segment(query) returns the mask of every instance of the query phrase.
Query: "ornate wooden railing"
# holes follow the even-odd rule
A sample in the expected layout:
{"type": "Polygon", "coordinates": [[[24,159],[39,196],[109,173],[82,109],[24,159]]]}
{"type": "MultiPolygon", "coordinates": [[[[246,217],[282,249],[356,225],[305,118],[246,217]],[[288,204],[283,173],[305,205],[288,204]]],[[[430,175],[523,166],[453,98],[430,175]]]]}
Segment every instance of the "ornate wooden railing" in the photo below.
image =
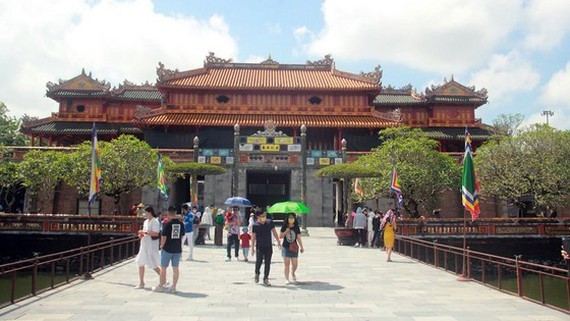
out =
{"type": "Polygon", "coordinates": [[[570,219],[525,218],[483,218],[475,220],[468,219],[465,223],[465,229],[463,219],[453,218],[455,219],[402,219],[398,221],[398,234],[405,236],[439,237],[452,236],[461,236],[465,233],[468,236],[519,236],[523,237],[532,236],[561,236],[570,235],[570,219]]]}
{"type": "Polygon", "coordinates": [[[92,233],[125,234],[134,234],[142,227],[143,218],[124,216],[93,216],[58,214],[0,214],[0,231],[39,232],[92,233]]]}

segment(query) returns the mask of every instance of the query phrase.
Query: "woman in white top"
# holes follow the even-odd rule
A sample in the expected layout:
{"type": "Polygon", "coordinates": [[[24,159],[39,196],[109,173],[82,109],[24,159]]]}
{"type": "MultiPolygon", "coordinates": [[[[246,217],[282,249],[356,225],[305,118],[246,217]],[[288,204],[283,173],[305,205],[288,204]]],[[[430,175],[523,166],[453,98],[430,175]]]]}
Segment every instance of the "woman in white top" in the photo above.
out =
{"type": "Polygon", "coordinates": [[[145,266],[146,266],[155,271],[160,276],[160,271],[159,267],[160,263],[159,242],[160,223],[157,218],[157,215],[152,207],[148,206],[145,210],[147,219],[144,222],[143,229],[138,231],[138,235],[140,240],[140,246],[138,254],[135,260],[139,269],[139,284],[134,288],[139,289],[143,289],[145,286],[144,278],[145,270],[145,266]]]}
{"type": "Polygon", "coordinates": [[[206,227],[206,233],[208,240],[211,240],[210,231],[210,229],[213,224],[213,218],[212,213],[210,207],[206,207],[202,216],[200,223],[200,225],[202,225],[206,227]]]}

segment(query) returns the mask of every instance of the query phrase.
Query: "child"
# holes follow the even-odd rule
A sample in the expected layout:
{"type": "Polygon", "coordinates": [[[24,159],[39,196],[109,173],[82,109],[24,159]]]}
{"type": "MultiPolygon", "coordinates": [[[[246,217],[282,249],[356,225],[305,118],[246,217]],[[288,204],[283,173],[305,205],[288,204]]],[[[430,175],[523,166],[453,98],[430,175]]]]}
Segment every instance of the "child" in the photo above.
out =
{"type": "Polygon", "coordinates": [[[251,236],[248,232],[248,227],[244,227],[243,226],[242,231],[243,232],[239,237],[241,240],[241,244],[242,250],[244,257],[244,261],[248,263],[248,257],[249,253],[251,236]]]}

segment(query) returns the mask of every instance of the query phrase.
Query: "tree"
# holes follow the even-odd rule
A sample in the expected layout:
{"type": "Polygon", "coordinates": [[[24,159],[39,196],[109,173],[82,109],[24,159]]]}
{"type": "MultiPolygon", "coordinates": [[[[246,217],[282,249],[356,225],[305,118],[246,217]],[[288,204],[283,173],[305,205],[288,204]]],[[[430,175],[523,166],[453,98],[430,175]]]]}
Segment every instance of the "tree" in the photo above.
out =
{"type": "Polygon", "coordinates": [[[524,115],[519,113],[515,114],[502,114],[498,115],[496,119],[493,120],[493,133],[497,135],[510,136],[514,136],[517,132],[524,119],[524,115]]]}
{"type": "MultiPolygon", "coordinates": [[[[54,151],[46,151],[32,150],[25,154],[23,159],[19,166],[19,170],[23,180],[23,185],[27,188],[26,192],[38,197],[43,201],[39,206],[47,204],[50,198],[55,192],[64,175],[65,166],[64,166],[66,154],[62,152],[54,151]]],[[[42,211],[42,208],[37,208],[38,212],[42,211]]]]}
{"type": "Polygon", "coordinates": [[[113,197],[115,209],[117,213],[122,213],[120,206],[120,199],[123,194],[147,186],[156,186],[156,173],[158,154],[146,142],[142,141],[131,135],[123,135],[109,142],[100,142],[102,179],[101,192],[108,196],[113,197]]]}
{"type": "Polygon", "coordinates": [[[524,208],[523,197],[530,196],[534,203],[534,207],[554,209],[557,204],[567,201],[570,191],[570,131],[560,131],[546,125],[535,125],[524,131],[517,136],[504,139],[500,141],[489,141],[477,150],[475,162],[483,192],[488,195],[494,195],[513,205],[524,208]]]}
{"type": "Polygon", "coordinates": [[[6,206],[3,212],[11,213],[15,212],[14,206],[17,198],[17,194],[25,187],[22,184],[23,179],[19,170],[19,164],[14,161],[2,161],[0,164],[0,184],[1,188],[0,193],[4,193],[4,199],[6,206]]]}
{"type": "Polygon", "coordinates": [[[390,197],[390,187],[393,166],[396,166],[399,177],[399,181],[404,199],[403,206],[405,211],[409,213],[411,217],[419,217],[421,211],[427,212],[433,210],[437,205],[441,193],[446,190],[454,188],[459,189],[461,168],[457,162],[450,156],[438,152],[436,148],[438,143],[426,137],[422,130],[403,127],[391,128],[380,131],[380,138],[385,142],[370,154],[359,158],[355,163],[376,169],[380,173],[377,178],[362,179],[362,188],[364,192],[364,199],[371,199],[379,197],[390,197]]]}
{"type": "Polygon", "coordinates": [[[20,146],[26,144],[26,139],[24,135],[19,132],[21,121],[13,117],[8,115],[9,110],[7,106],[2,102],[0,102],[0,146],[20,146]]]}

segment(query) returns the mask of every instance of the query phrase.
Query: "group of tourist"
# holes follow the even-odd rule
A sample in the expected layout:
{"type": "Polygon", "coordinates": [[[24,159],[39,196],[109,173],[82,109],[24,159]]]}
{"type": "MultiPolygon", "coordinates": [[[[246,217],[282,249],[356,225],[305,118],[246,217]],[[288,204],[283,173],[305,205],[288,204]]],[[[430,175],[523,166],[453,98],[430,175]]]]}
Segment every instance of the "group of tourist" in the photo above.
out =
{"type": "Polygon", "coordinates": [[[346,213],[337,219],[340,224],[346,227],[354,229],[356,234],[356,239],[355,247],[362,247],[366,246],[370,248],[375,247],[385,249],[387,254],[387,261],[391,262],[391,255],[395,240],[395,232],[397,228],[397,217],[394,211],[390,209],[384,214],[381,210],[373,211],[367,208],[358,207],[352,214],[346,213]]]}
{"type": "MultiPolygon", "coordinates": [[[[206,208],[203,214],[199,212],[197,207],[183,204],[181,214],[177,214],[174,207],[170,207],[166,216],[159,220],[159,216],[152,207],[146,207],[140,215],[146,217],[142,229],[137,232],[140,239],[140,249],[135,261],[138,265],[139,283],[135,289],[145,289],[145,267],[152,269],[159,275],[159,285],[151,289],[156,292],[163,292],[167,291],[175,293],[179,277],[179,266],[182,255],[182,247],[185,242],[188,247],[188,256],[186,260],[192,261],[194,244],[197,235],[194,230],[195,226],[206,220],[208,226],[213,225],[214,219],[210,208],[206,208]],[[173,274],[172,285],[166,279],[166,270],[172,264],[173,274]]],[[[231,248],[234,247],[234,257],[239,261],[240,240],[244,262],[248,261],[249,252],[251,248],[251,257],[256,256],[254,275],[255,283],[259,283],[261,274],[261,266],[264,265],[263,284],[270,287],[269,276],[272,256],[273,252],[274,240],[283,240],[277,244],[284,259],[284,274],[288,284],[297,280],[295,272],[298,266],[298,255],[304,251],[299,223],[294,213],[288,214],[287,220],[280,229],[280,234],[277,233],[273,220],[267,218],[267,213],[260,209],[256,209],[252,212],[246,226],[244,218],[237,207],[227,210],[224,220],[224,224],[227,231],[227,261],[231,261],[231,248]]],[[[216,219],[219,224],[219,216],[224,213],[222,209],[218,209],[216,219]]]]}

